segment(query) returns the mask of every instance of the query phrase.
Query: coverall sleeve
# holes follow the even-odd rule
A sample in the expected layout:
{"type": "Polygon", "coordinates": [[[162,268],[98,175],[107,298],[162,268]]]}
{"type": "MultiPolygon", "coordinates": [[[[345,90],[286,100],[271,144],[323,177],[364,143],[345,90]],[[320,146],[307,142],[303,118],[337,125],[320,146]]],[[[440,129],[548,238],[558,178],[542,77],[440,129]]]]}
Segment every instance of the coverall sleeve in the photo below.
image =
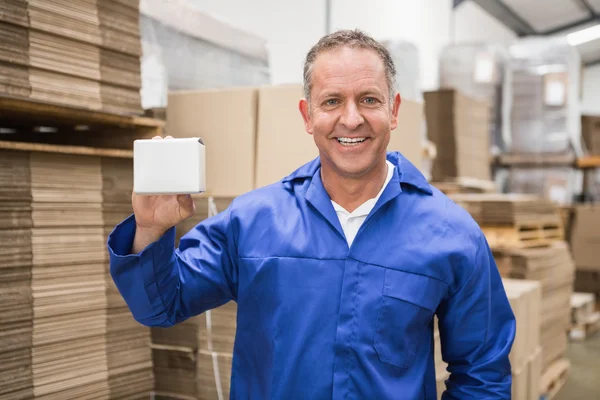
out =
{"type": "Polygon", "coordinates": [[[512,380],[509,356],[516,330],[515,319],[503,286],[500,275],[485,237],[480,233],[475,243],[474,256],[463,258],[463,262],[472,263],[471,266],[461,266],[468,273],[457,290],[449,295],[448,299],[441,304],[438,313],[442,355],[443,360],[447,363],[450,376],[446,383],[448,389],[443,393],[442,400],[457,399],[510,399],[512,380]]]}
{"type": "Polygon", "coordinates": [[[151,244],[138,254],[130,254],[136,228],[135,220],[133,215],[118,225],[109,236],[107,245],[110,259],[110,272],[115,284],[136,321],[147,326],[168,327],[208,310],[219,306],[237,298],[237,264],[231,231],[229,209],[203,221],[181,238],[179,248],[175,248],[175,228],[171,228],[157,241],[151,244]]]}

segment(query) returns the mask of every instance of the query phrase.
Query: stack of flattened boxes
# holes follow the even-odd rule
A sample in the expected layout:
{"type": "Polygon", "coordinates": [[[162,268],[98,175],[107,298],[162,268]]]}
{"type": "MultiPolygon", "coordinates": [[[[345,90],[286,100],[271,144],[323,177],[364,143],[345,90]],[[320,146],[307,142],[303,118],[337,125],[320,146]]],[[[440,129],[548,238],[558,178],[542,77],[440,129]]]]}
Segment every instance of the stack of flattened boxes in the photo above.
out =
{"type": "MultiPolygon", "coordinates": [[[[150,329],[136,322],[110,276],[108,259],[103,269],[106,279],[106,339],[108,374],[108,380],[110,392],[110,398],[132,398],[128,396],[148,397],[153,389],[152,358],[150,344],[150,329]]],[[[117,224],[132,214],[131,193],[133,186],[133,164],[131,159],[101,157],[104,237],[104,242],[117,224]]]]}
{"type": "Polygon", "coordinates": [[[432,182],[442,182],[450,179],[463,178],[473,178],[488,182],[491,178],[490,165],[489,129],[490,117],[490,107],[486,102],[468,97],[458,91],[446,89],[425,93],[425,108],[428,136],[435,144],[437,148],[437,155],[434,161],[432,171],[432,182]]]}
{"type": "MultiPolygon", "coordinates": [[[[574,264],[568,246],[563,240],[560,214],[557,206],[549,201],[535,196],[512,194],[460,194],[451,195],[452,199],[465,208],[480,225],[492,249],[500,274],[505,278],[538,281],[541,287],[541,305],[536,308],[541,329],[540,336],[542,383],[552,380],[546,375],[555,373],[557,364],[564,370],[567,346],[570,315],[570,300],[574,278],[574,264]]],[[[529,348],[528,357],[537,357],[536,348],[529,348]]],[[[511,299],[512,308],[517,308],[518,299],[511,299]]],[[[545,387],[540,387],[540,393],[544,394],[545,387]]],[[[507,289],[507,294],[514,293],[507,289]]]]}
{"type": "Polygon", "coordinates": [[[140,80],[140,66],[141,44],[139,30],[139,0],[113,0],[72,2],[51,0],[31,0],[27,1],[3,1],[0,7],[0,37],[4,45],[0,55],[0,71],[3,78],[0,82],[0,93],[29,98],[40,101],[119,113],[141,114],[140,80]]]}

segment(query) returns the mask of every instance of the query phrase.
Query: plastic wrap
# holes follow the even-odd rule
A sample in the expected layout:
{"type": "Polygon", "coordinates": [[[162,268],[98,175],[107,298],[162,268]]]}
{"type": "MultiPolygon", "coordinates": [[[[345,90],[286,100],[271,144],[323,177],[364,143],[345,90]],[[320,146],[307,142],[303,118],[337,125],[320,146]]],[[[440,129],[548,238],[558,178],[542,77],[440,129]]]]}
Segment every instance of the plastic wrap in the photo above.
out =
{"type": "Polygon", "coordinates": [[[396,69],[396,89],[400,94],[403,99],[421,102],[423,101],[423,96],[420,85],[420,81],[419,52],[417,46],[410,42],[401,40],[387,40],[382,42],[389,52],[394,62],[396,69]]]}
{"type": "Polygon", "coordinates": [[[497,180],[504,193],[510,193],[531,194],[543,197],[561,205],[565,205],[572,204],[576,198],[582,193],[583,179],[582,171],[567,166],[563,167],[559,166],[553,167],[544,166],[542,167],[514,167],[504,170],[497,174],[497,180]]]}
{"type": "Polygon", "coordinates": [[[270,72],[265,41],[215,20],[191,7],[184,0],[174,0],[164,3],[158,0],[143,0],[140,4],[140,28],[144,53],[142,59],[142,102],[145,107],[166,107],[167,98],[165,88],[169,91],[182,90],[195,90],[258,85],[270,83],[270,72]]]}
{"type": "Polygon", "coordinates": [[[495,153],[504,150],[503,131],[502,127],[503,117],[503,87],[505,68],[508,57],[508,50],[498,45],[490,45],[482,43],[466,43],[449,45],[442,50],[440,62],[440,89],[455,89],[471,97],[487,101],[492,109],[489,130],[491,152],[495,153]]]}
{"type": "Polygon", "coordinates": [[[507,110],[504,123],[508,129],[505,134],[511,152],[520,153],[567,153],[574,151],[576,155],[581,155],[581,114],[579,101],[581,64],[579,53],[575,48],[569,45],[565,38],[543,38],[535,37],[522,39],[511,46],[504,90],[507,110]]]}

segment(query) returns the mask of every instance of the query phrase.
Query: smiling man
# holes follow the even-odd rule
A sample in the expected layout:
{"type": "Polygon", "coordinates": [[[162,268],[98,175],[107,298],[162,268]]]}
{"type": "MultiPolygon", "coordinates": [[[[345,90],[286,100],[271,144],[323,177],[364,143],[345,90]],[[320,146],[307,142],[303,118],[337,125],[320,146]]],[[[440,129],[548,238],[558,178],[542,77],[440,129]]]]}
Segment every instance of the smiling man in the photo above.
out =
{"type": "Polygon", "coordinates": [[[305,97],[298,105],[308,133],[312,134],[320,156],[275,184],[236,198],[227,210],[197,225],[181,239],[179,248],[174,249],[174,226],[195,212],[190,196],[132,196],[134,215],[117,226],[108,239],[112,277],[137,321],[148,326],[170,326],[232,300],[239,304],[231,383],[231,399],[436,399],[433,340],[433,318],[438,316],[443,356],[451,371],[444,399],[510,399],[511,371],[508,357],[515,334],[515,321],[496,267],[482,232],[468,214],[431,186],[413,164],[400,154],[386,152],[392,130],[403,123],[397,119],[401,98],[393,92],[395,67],[385,47],[360,31],[340,31],[322,38],[308,53],[304,71],[305,97]]]}

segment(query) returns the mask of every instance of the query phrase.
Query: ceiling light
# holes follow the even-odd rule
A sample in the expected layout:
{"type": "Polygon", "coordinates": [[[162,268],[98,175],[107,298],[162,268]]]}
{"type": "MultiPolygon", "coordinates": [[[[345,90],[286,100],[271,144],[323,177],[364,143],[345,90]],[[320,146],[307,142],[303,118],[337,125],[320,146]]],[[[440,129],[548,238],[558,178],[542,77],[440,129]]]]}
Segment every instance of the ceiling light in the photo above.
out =
{"type": "Polygon", "coordinates": [[[580,30],[566,35],[567,40],[571,46],[577,46],[600,38],[600,24],[585,28],[580,30]]]}

